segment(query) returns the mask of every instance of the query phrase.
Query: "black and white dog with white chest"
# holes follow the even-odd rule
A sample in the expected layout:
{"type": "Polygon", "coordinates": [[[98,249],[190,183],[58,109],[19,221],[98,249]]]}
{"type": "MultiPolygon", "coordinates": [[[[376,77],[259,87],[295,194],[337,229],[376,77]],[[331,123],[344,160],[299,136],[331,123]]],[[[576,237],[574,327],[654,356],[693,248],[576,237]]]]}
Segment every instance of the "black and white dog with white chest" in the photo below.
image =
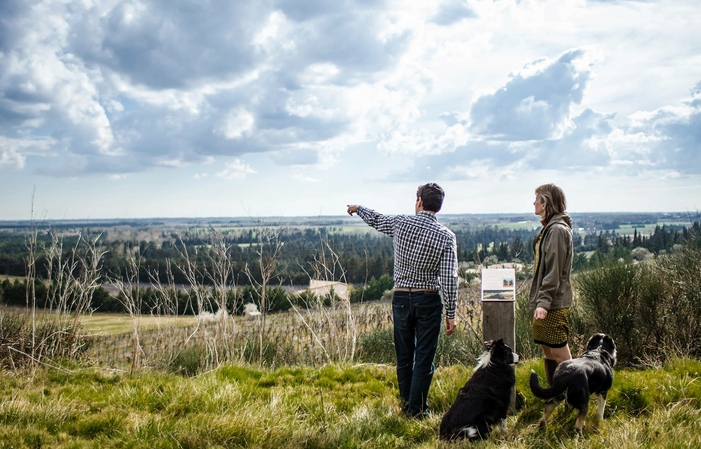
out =
{"type": "Polygon", "coordinates": [[[454,403],[442,419],[440,430],[440,439],[451,440],[460,438],[483,439],[487,437],[493,425],[499,423],[502,429],[505,430],[507,413],[511,400],[512,390],[516,381],[514,369],[511,365],[518,363],[520,357],[507,345],[501,339],[495,342],[491,341],[485,344],[486,349],[478,359],[478,363],[472,375],[460,390],[454,403]]]}
{"type": "Polygon", "coordinates": [[[588,343],[585,352],[578,358],[568,360],[559,364],[554,373],[551,388],[541,388],[536,372],[531,370],[530,387],[535,396],[546,401],[544,414],[540,424],[544,429],[547,425],[547,420],[554,409],[564,398],[567,403],[578,411],[575,427],[578,433],[582,432],[584,420],[587,414],[590,394],[597,394],[598,412],[599,419],[603,418],[607,394],[612,385],[614,376],[613,368],[617,357],[615,343],[611,337],[603,333],[593,334],[588,343]]]}

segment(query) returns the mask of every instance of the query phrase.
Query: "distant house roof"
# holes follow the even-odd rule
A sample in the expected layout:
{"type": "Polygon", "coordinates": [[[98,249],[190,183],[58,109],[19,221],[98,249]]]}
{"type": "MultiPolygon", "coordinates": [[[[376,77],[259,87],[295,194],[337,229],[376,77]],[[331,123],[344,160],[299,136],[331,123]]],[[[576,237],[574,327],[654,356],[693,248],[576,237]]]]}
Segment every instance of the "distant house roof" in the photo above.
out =
{"type": "Polygon", "coordinates": [[[333,281],[317,280],[311,279],[310,284],[308,290],[313,293],[320,296],[327,294],[333,289],[334,293],[343,299],[348,299],[348,285],[349,284],[337,281],[333,281]]]}

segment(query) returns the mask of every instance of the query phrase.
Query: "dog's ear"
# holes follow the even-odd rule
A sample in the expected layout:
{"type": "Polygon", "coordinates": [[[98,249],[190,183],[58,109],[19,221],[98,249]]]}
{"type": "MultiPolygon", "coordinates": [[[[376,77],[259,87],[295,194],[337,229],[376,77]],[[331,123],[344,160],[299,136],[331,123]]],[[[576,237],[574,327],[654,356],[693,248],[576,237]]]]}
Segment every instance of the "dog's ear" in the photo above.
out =
{"type": "Polygon", "coordinates": [[[592,350],[601,347],[603,343],[603,340],[606,335],[602,333],[598,333],[593,335],[592,336],[589,340],[586,347],[587,350],[592,350]]]}
{"type": "Polygon", "coordinates": [[[613,338],[608,335],[604,335],[603,340],[603,345],[610,353],[610,350],[615,348],[615,342],[613,338]]]}

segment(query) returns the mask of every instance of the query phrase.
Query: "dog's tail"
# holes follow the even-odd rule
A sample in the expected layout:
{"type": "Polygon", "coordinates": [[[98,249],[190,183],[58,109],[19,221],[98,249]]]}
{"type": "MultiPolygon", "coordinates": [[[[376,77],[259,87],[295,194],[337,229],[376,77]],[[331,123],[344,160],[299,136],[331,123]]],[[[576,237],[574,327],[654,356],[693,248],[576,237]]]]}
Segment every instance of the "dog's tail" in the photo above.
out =
{"type": "Polygon", "coordinates": [[[566,389],[565,385],[560,384],[556,384],[552,387],[548,388],[544,388],[540,385],[538,377],[535,371],[531,369],[530,383],[530,387],[534,395],[539,398],[545,400],[551,399],[556,397],[562,394],[566,389]]]}

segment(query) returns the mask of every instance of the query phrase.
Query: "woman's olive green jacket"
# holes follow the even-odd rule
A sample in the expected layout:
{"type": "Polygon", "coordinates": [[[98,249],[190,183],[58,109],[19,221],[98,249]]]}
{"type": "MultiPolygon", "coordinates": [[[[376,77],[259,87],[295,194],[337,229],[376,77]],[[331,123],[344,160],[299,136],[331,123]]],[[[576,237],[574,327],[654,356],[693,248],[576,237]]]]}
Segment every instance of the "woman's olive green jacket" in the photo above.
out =
{"type": "Polygon", "coordinates": [[[540,230],[534,241],[534,251],[536,250],[535,245],[539,244],[538,259],[534,277],[530,292],[529,307],[532,311],[539,307],[548,310],[568,308],[572,305],[573,295],[570,279],[573,255],[572,230],[571,219],[568,214],[564,213],[552,217],[550,221],[540,230]],[[537,236],[541,236],[540,241],[537,236]]]}

